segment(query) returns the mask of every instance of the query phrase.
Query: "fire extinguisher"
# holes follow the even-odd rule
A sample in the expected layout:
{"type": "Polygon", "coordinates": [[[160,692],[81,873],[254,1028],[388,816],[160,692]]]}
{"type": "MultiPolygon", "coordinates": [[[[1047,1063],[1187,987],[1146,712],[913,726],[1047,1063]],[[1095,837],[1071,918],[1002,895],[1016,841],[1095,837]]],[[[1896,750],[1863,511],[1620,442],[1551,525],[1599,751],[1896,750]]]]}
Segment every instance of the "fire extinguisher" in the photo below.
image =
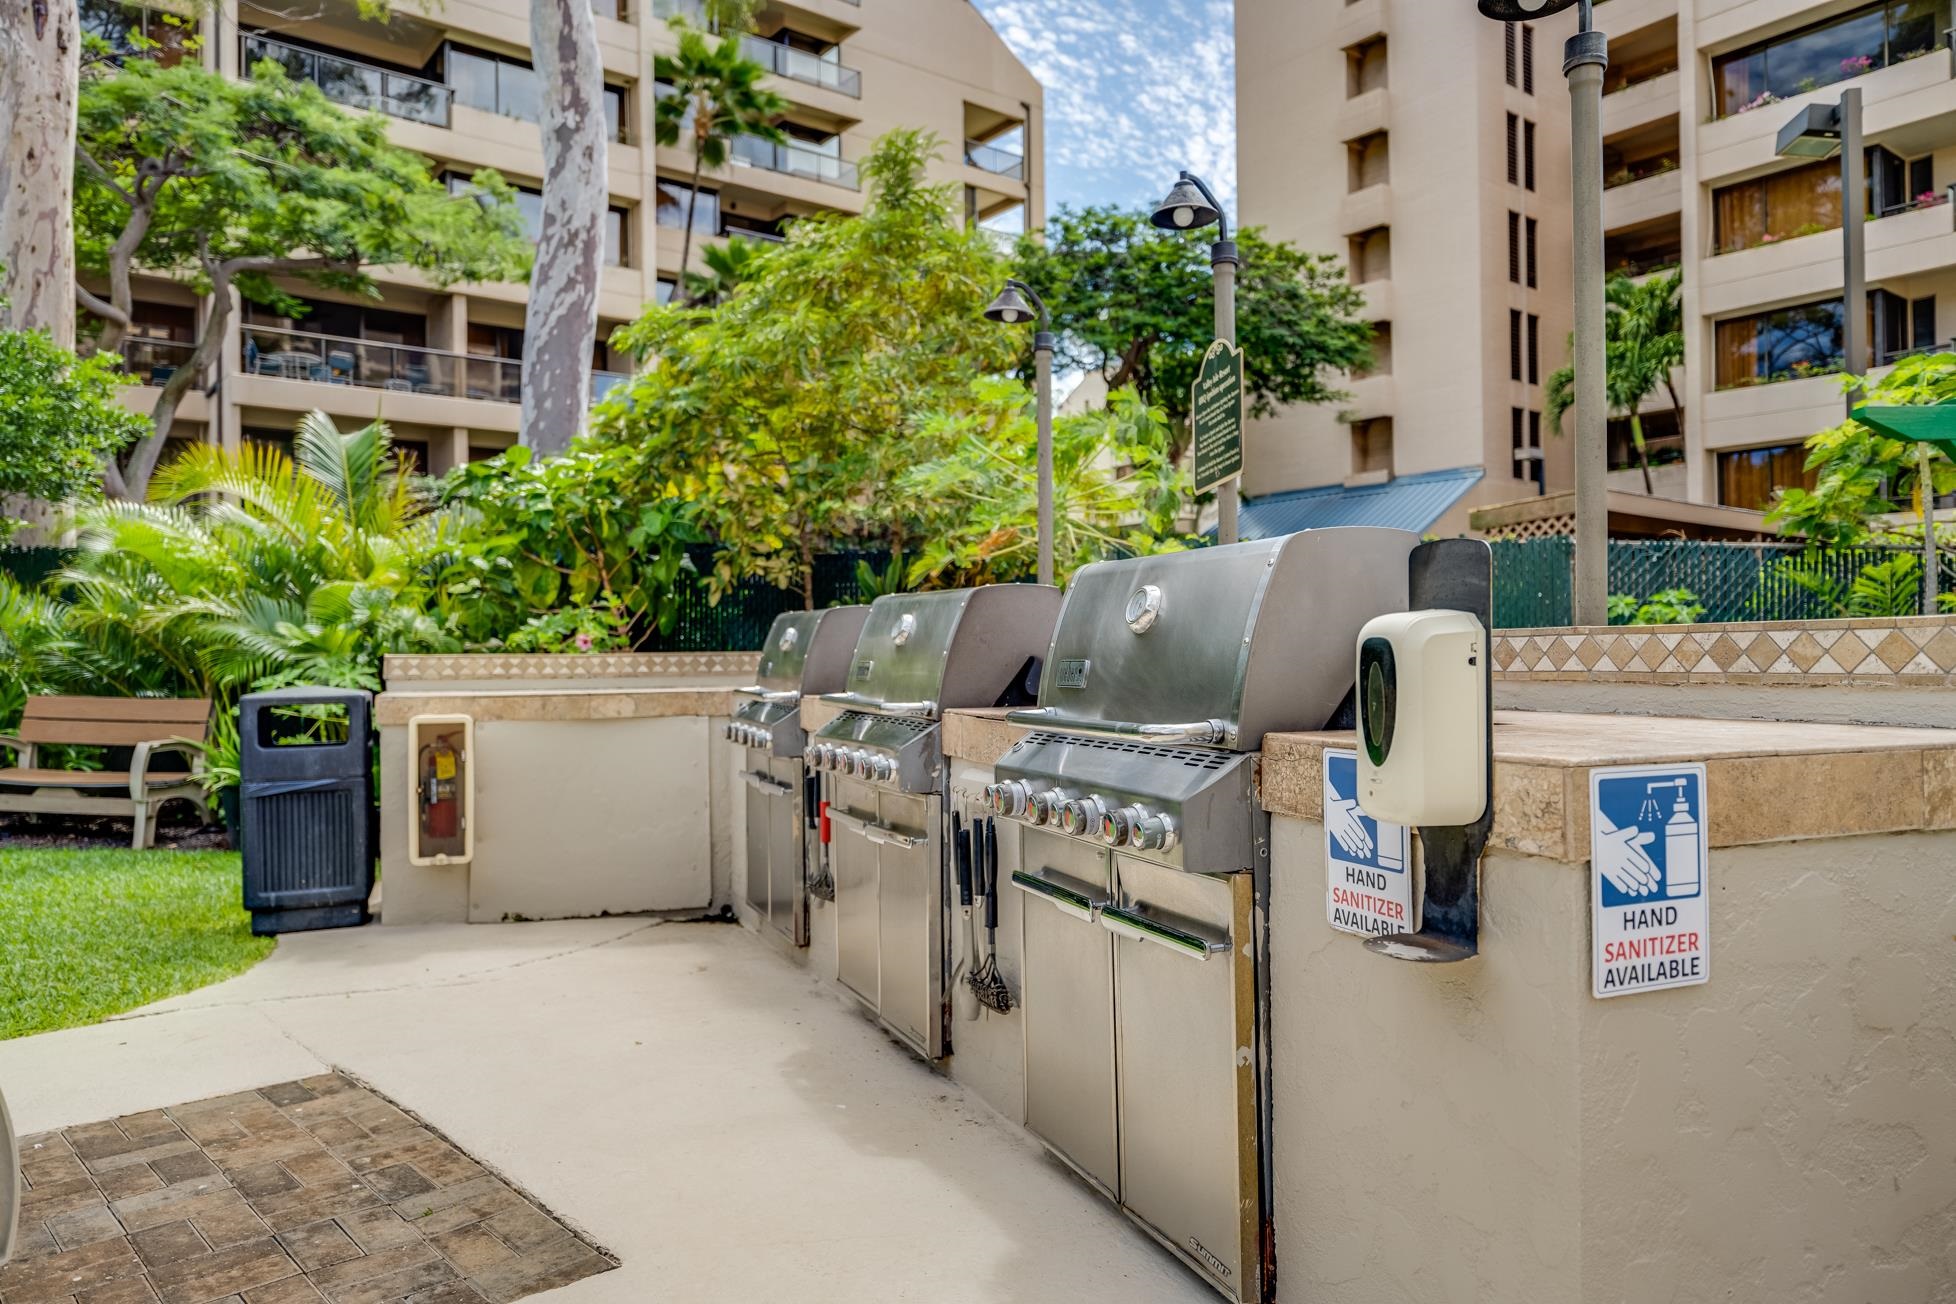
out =
{"type": "Polygon", "coordinates": [[[422,799],[421,823],[424,836],[439,839],[453,838],[458,832],[460,810],[458,775],[460,752],[444,737],[438,737],[420,750],[419,770],[422,799]]]}

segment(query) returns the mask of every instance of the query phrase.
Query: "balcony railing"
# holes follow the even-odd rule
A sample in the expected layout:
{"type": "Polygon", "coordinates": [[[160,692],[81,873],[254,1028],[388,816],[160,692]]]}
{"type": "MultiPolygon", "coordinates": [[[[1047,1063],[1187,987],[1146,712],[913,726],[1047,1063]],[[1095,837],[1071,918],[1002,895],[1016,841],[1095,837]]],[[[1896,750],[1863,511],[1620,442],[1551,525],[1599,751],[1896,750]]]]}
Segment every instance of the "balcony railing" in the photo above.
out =
{"type": "Polygon", "coordinates": [[[860,188],[856,163],[791,143],[775,144],[753,136],[744,135],[735,138],[732,151],[735,162],[787,174],[808,177],[827,183],[854,190],[860,188]]]}
{"type": "Polygon", "coordinates": [[[452,100],[451,88],[439,83],[300,48],[253,33],[241,37],[241,57],[246,69],[265,59],[280,64],[291,79],[312,82],[332,101],[361,109],[376,109],[396,117],[442,127],[449,126],[452,100]]]}
{"type": "Polygon", "coordinates": [[[752,229],[723,223],[717,233],[722,238],[739,238],[774,244],[786,243],[787,238],[786,233],[752,229]]]}
{"type": "Polygon", "coordinates": [[[348,385],[382,390],[515,403],[521,400],[521,360],[457,354],[417,347],[272,328],[248,327],[243,332],[243,369],[250,374],[316,383],[348,385]]]}
{"type": "Polygon", "coordinates": [[[1666,157],[1622,165],[1605,176],[1603,185],[1606,190],[1677,171],[1680,165],[1675,158],[1666,157]]]}
{"type": "Polygon", "coordinates": [[[966,140],[964,157],[967,164],[992,173],[1018,180],[1025,180],[1024,157],[977,141],[966,140]]]}
{"type": "Polygon", "coordinates": [[[829,89],[854,98],[861,98],[861,72],[818,55],[753,35],[747,35],[741,40],[745,55],[776,75],[829,89]]]}
{"type": "Polygon", "coordinates": [[[187,364],[195,346],[189,343],[156,337],[130,336],[122,341],[119,350],[125,369],[136,376],[140,385],[161,386],[167,383],[177,371],[187,364]]]}

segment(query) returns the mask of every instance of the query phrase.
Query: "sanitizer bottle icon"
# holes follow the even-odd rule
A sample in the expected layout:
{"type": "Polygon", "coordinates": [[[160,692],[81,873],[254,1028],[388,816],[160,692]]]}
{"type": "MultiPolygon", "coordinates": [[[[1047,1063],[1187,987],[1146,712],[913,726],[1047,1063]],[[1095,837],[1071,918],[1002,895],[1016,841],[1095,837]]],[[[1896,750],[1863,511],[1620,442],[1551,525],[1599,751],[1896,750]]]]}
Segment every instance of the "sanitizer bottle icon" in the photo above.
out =
{"type": "MultiPolygon", "coordinates": [[[[1687,777],[1648,784],[1647,792],[1654,795],[1664,788],[1673,788],[1675,798],[1669,818],[1663,825],[1665,894],[1671,897],[1696,896],[1701,886],[1701,852],[1700,827],[1693,817],[1686,799],[1687,777]]],[[[1646,809],[1655,814],[1656,801],[1646,798],[1646,809]]]]}

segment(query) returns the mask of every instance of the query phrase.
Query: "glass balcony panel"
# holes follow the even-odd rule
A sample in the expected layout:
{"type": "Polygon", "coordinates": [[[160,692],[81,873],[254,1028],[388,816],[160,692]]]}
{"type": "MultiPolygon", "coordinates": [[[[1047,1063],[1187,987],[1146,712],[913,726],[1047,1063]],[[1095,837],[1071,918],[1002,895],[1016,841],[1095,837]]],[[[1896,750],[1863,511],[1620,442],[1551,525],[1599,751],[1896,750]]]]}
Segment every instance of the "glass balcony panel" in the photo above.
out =
{"type": "Polygon", "coordinates": [[[736,137],[732,153],[736,161],[786,174],[804,176],[851,189],[858,189],[858,175],[855,163],[816,151],[805,146],[791,143],[777,145],[754,136],[736,137]]]}
{"type": "Polygon", "coordinates": [[[334,102],[361,109],[376,109],[397,117],[447,127],[452,93],[448,87],[423,79],[307,50],[258,35],[246,35],[242,42],[243,61],[249,66],[268,59],[279,64],[292,79],[314,82],[334,102]]]}
{"type": "Polygon", "coordinates": [[[186,342],[150,337],[133,336],[123,339],[119,351],[126,371],[136,376],[138,384],[146,386],[162,386],[183,366],[187,364],[194,346],[186,342]]]}
{"type": "Polygon", "coordinates": [[[970,165],[995,174],[1023,180],[1024,175],[1024,157],[975,141],[966,141],[965,160],[970,165]]]}
{"type": "Polygon", "coordinates": [[[472,398],[512,403],[521,401],[521,362],[517,359],[471,357],[411,346],[262,327],[245,327],[242,363],[247,374],[314,383],[347,385],[396,392],[472,398]]]}

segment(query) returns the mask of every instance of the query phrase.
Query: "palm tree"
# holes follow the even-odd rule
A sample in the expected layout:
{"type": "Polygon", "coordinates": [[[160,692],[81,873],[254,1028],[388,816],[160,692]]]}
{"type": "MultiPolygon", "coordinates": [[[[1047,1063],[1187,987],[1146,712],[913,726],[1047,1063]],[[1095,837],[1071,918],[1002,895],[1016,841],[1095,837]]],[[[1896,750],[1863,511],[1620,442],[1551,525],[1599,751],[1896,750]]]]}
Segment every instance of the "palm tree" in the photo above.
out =
{"type": "Polygon", "coordinates": [[[707,246],[702,252],[709,274],[686,272],[684,276],[689,301],[704,306],[717,306],[731,296],[740,285],[755,274],[755,264],[765,251],[760,242],[735,236],[721,246],[707,246]]]}
{"type": "Polygon", "coordinates": [[[789,109],[789,101],[759,85],[768,70],[743,55],[739,30],[733,30],[716,42],[676,17],[671,23],[680,40],[677,54],[658,54],[654,61],[655,79],[672,89],[662,91],[655,107],[655,139],[660,146],[690,145],[694,156],[681,263],[682,270],[688,268],[700,179],[705,170],[726,165],[734,139],[748,134],[777,145],[788,138],[775,121],[789,109]]]}
{"type": "MultiPolygon", "coordinates": [[[[1678,431],[1683,433],[1684,413],[1672,380],[1672,369],[1682,364],[1684,352],[1680,269],[1639,281],[1618,274],[1611,277],[1605,286],[1605,396],[1609,412],[1628,417],[1647,495],[1654,491],[1640,412],[1641,405],[1661,387],[1670,397],[1678,431]]],[[[1546,416],[1553,430],[1560,434],[1563,416],[1574,404],[1574,369],[1566,366],[1551,374],[1545,387],[1546,416]]]]}

